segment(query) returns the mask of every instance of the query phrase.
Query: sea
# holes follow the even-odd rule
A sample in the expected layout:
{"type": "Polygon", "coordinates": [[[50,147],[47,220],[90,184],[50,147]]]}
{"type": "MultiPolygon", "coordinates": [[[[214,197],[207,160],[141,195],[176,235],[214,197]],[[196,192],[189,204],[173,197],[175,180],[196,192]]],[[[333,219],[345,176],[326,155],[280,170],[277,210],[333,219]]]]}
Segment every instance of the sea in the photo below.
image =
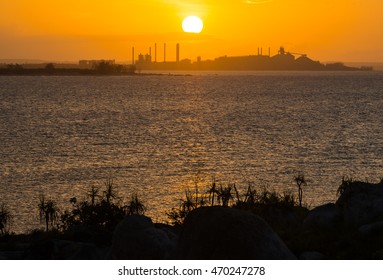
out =
{"type": "Polygon", "coordinates": [[[167,222],[167,211],[179,206],[187,190],[194,192],[197,186],[200,194],[206,192],[213,180],[222,185],[235,184],[240,193],[244,194],[250,184],[256,188],[298,195],[294,177],[303,173],[307,182],[303,190],[303,203],[309,208],[336,201],[338,188],[343,178],[379,182],[383,176],[383,72],[210,72],[144,73],[132,76],[0,76],[0,201],[13,215],[11,231],[19,233],[41,228],[37,206],[42,195],[56,202],[61,212],[71,209],[70,199],[75,196],[79,200],[87,199],[87,194],[92,186],[103,190],[109,181],[114,185],[121,203],[127,203],[133,194],[137,194],[147,208],[147,213],[154,222],[167,222]]]}

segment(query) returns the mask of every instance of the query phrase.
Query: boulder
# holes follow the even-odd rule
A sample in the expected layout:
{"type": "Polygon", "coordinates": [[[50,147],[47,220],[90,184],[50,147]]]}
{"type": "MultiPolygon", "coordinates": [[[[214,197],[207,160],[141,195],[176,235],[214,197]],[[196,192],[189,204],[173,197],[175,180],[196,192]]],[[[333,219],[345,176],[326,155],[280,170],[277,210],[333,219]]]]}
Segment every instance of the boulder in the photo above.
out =
{"type": "Polygon", "coordinates": [[[325,258],[325,257],[322,253],[314,251],[310,252],[309,251],[307,252],[303,252],[299,257],[300,260],[324,260],[325,258]]]}
{"type": "Polygon", "coordinates": [[[90,243],[96,244],[98,246],[105,246],[110,244],[112,233],[110,233],[106,231],[100,231],[97,227],[93,226],[83,225],[74,225],[69,228],[65,233],[66,238],[69,240],[77,242],[90,243]]]}
{"type": "Polygon", "coordinates": [[[24,258],[26,260],[52,260],[53,258],[54,246],[55,246],[54,241],[50,240],[39,240],[39,241],[32,243],[29,248],[25,251],[24,258]]]}
{"type": "Polygon", "coordinates": [[[149,217],[138,215],[133,215],[125,218],[117,225],[113,233],[112,240],[112,245],[110,253],[110,259],[122,259],[127,260],[131,259],[142,260],[148,259],[155,260],[169,259],[174,257],[174,254],[176,242],[176,238],[168,231],[163,230],[160,228],[156,228],[149,217]]]}
{"type": "MultiPolygon", "coordinates": [[[[257,211],[256,213],[261,217],[274,229],[279,229],[283,231],[287,229],[296,228],[294,229],[300,228],[302,224],[309,211],[307,208],[297,206],[291,207],[289,204],[288,206],[278,203],[274,204],[258,204],[256,207],[257,211]]],[[[241,209],[240,207],[236,209],[241,209]]]]}
{"type": "Polygon", "coordinates": [[[249,212],[230,208],[220,207],[201,207],[191,212],[187,217],[177,245],[177,258],[182,259],[233,259],[237,260],[242,259],[262,259],[269,260],[295,259],[295,257],[277,235],[265,221],[259,217],[249,212]]]}
{"type": "Polygon", "coordinates": [[[383,220],[383,183],[375,184],[355,181],[357,182],[344,182],[341,194],[336,203],[343,213],[343,218],[346,225],[357,227],[367,224],[383,220]]]}
{"type": "Polygon", "coordinates": [[[104,259],[104,255],[100,249],[95,245],[90,243],[76,242],[64,240],[53,239],[46,241],[40,241],[35,243],[31,245],[29,249],[25,251],[24,259],[31,260],[99,260],[104,259]]]}
{"type": "Polygon", "coordinates": [[[315,208],[310,211],[307,216],[303,222],[304,229],[314,230],[321,229],[330,229],[338,226],[342,219],[341,211],[336,204],[332,203],[322,205],[315,208]]]}
{"type": "Polygon", "coordinates": [[[105,258],[103,253],[101,249],[100,249],[95,245],[91,243],[75,242],[63,240],[56,240],[54,243],[53,259],[66,260],[101,260],[105,258]]]}
{"type": "Polygon", "coordinates": [[[377,222],[370,224],[364,225],[360,227],[359,226],[358,233],[362,236],[363,236],[367,237],[373,235],[381,235],[383,232],[383,221],[379,221],[381,222],[377,222]]]}
{"type": "Polygon", "coordinates": [[[22,260],[24,256],[24,251],[0,251],[0,261],[3,260],[22,260]]]}

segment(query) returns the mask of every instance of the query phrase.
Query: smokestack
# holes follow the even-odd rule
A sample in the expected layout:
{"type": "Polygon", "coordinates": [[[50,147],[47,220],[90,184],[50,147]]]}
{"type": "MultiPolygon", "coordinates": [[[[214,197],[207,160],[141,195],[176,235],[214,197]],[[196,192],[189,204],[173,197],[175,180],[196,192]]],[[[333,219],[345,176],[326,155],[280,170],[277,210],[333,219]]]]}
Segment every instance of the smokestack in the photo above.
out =
{"type": "Polygon", "coordinates": [[[149,47],[149,54],[151,58],[151,47],[149,47]]]}
{"type": "Polygon", "coordinates": [[[164,43],[164,62],[166,62],[166,43],[164,43]]]}
{"type": "Polygon", "coordinates": [[[180,52],[180,46],[178,42],[176,45],[176,62],[179,62],[180,52]]]}
{"type": "Polygon", "coordinates": [[[268,52],[270,58],[271,55],[271,50],[270,46],[268,52]]]}
{"type": "Polygon", "coordinates": [[[157,62],[157,45],[155,42],[155,62],[157,62]]]}
{"type": "Polygon", "coordinates": [[[134,56],[134,47],[132,47],[132,65],[136,64],[135,63],[134,56]]]}

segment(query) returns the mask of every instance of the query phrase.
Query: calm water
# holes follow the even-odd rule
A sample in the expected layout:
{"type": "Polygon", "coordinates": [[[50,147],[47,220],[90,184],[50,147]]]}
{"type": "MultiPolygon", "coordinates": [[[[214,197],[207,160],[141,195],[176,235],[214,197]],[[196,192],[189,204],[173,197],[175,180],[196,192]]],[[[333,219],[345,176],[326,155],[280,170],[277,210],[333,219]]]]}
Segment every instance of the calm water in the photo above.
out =
{"type": "Polygon", "coordinates": [[[112,179],[125,202],[136,191],[150,209],[149,213],[157,222],[165,218],[164,212],[177,205],[185,190],[197,184],[204,190],[214,175],[222,183],[235,182],[244,189],[249,181],[280,191],[295,190],[293,176],[302,171],[310,182],[304,192],[304,202],[313,206],[336,199],[336,191],[343,176],[378,181],[383,174],[383,73],[259,73],[227,73],[223,75],[205,74],[189,76],[82,77],[0,77],[0,197],[14,214],[13,231],[23,231],[40,227],[37,206],[41,192],[58,201],[62,210],[69,207],[68,199],[74,196],[82,199],[90,186],[103,187],[105,180],[112,179]]]}

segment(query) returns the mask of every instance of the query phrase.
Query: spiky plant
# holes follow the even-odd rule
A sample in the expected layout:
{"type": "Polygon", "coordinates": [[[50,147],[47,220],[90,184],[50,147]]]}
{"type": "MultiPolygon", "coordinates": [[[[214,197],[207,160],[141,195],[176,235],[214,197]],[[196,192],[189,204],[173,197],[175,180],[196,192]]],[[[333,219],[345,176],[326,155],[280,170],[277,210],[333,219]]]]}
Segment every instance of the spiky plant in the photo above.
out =
{"type": "Polygon", "coordinates": [[[220,186],[217,198],[219,203],[221,203],[222,206],[227,207],[229,206],[230,201],[234,200],[233,199],[232,189],[235,188],[235,184],[228,184],[228,186],[227,187],[223,187],[221,184],[220,186]]]}
{"type": "Polygon", "coordinates": [[[92,185],[91,189],[88,194],[91,199],[91,206],[94,206],[95,204],[96,199],[99,197],[98,192],[99,194],[99,189],[93,186],[92,185]]]}
{"type": "Polygon", "coordinates": [[[302,207],[303,193],[303,191],[302,186],[306,186],[307,184],[306,180],[303,174],[298,174],[294,179],[297,185],[298,189],[298,194],[299,206],[302,207]]]}
{"type": "Polygon", "coordinates": [[[45,200],[45,196],[41,194],[40,199],[40,201],[38,205],[39,214],[40,218],[40,222],[41,224],[44,220],[45,222],[46,230],[48,233],[49,229],[49,226],[54,227],[58,218],[59,209],[57,207],[55,202],[50,199],[49,200],[45,200]]]}
{"type": "Polygon", "coordinates": [[[127,214],[130,215],[136,214],[139,215],[144,215],[146,208],[141,200],[139,200],[137,194],[133,194],[135,195],[132,195],[131,199],[127,206],[127,214]]]}
{"type": "Polygon", "coordinates": [[[0,209],[0,237],[9,233],[12,220],[12,216],[10,213],[10,212],[4,203],[2,203],[0,209]]]}
{"type": "Polygon", "coordinates": [[[104,196],[106,200],[106,203],[109,204],[112,202],[110,201],[117,198],[117,194],[114,190],[113,180],[108,180],[105,182],[105,186],[106,188],[104,192],[104,196]]]}
{"type": "Polygon", "coordinates": [[[212,207],[213,205],[214,207],[215,197],[218,193],[218,190],[215,177],[214,176],[212,181],[211,186],[208,191],[209,197],[209,201],[212,207]]]}

